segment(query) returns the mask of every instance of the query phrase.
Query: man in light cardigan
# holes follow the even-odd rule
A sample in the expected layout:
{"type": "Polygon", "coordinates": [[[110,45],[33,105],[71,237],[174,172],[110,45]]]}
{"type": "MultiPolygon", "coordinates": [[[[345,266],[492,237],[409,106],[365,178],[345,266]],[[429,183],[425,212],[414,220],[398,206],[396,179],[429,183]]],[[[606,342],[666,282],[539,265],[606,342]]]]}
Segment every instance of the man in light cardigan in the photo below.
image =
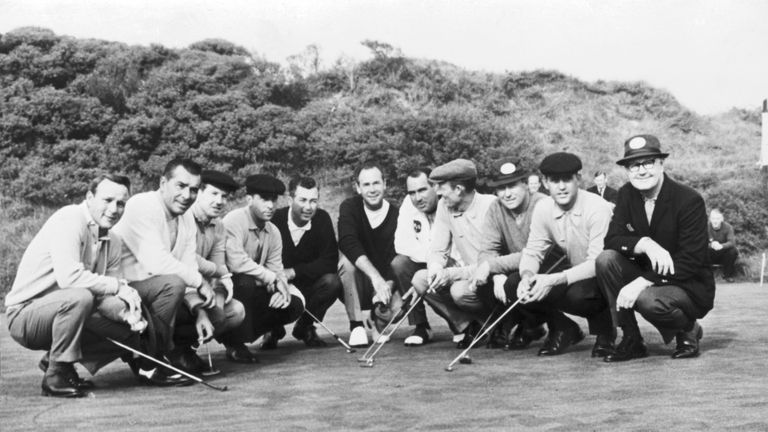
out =
{"type": "MultiPolygon", "coordinates": [[[[187,211],[195,201],[201,182],[201,167],[195,162],[185,159],[173,159],[166,166],[158,190],[134,195],[126,204],[125,214],[114,230],[123,240],[122,264],[124,275],[138,292],[150,311],[157,344],[152,354],[160,356],[171,352],[176,315],[183,299],[190,311],[211,308],[214,304],[215,296],[210,284],[199,274],[196,253],[196,242],[197,228],[193,215],[187,211]]],[[[190,380],[146,362],[137,362],[131,365],[140,381],[160,385],[186,385],[190,380]]]]}
{"type": "Polygon", "coordinates": [[[138,338],[126,324],[108,319],[93,308],[96,303],[105,304],[105,299],[111,299],[110,303],[128,307],[135,312],[141,306],[138,294],[119,275],[121,242],[114,234],[108,231],[120,218],[129,195],[130,180],[126,177],[108,174],[94,178],[83,203],[65,206],[53,214],[46,222],[27,248],[19,265],[13,285],[5,300],[6,312],[10,335],[20,344],[30,349],[47,351],[38,365],[45,373],[42,383],[42,395],[58,397],[83,397],[94,384],[79,377],[73,365],[78,361],[93,374],[100,368],[116,358],[122,350],[108,342],[104,337],[110,337],[125,344],[138,346],[138,338]]]}

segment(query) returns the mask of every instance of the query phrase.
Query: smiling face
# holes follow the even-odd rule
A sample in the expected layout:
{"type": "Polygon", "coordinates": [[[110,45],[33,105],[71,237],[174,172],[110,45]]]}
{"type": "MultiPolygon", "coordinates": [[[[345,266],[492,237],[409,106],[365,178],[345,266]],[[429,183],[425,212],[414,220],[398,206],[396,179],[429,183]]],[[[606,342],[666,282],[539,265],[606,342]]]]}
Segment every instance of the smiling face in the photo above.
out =
{"type": "Polygon", "coordinates": [[[317,187],[315,187],[308,189],[298,185],[291,199],[290,211],[293,222],[298,226],[302,226],[311,221],[316,213],[318,207],[319,191],[317,187]]]}
{"type": "Polygon", "coordinates": [[[116,183],[108,179],[104,179],[98,185],[94,193],[89,191],[86,195],[86,205],[93,219],[101,228],[110,229],[117,223],[123,214],[125,208],[125,204],[129,196],[129,191],[127,187],[121,184],[116,183]]]}
{"type": "Polygon", "coordinates": [[[559,207],[564,210],[570,209],[575,203],[578,193],[578,187],[580,176],[579,174],[574,174],[570,175],[565,175],[547,176],[546,178],[547,186],[551,196],[559,207]]]}
{"type": "Polygon", "coordinates": [[[426,174],[422,173],[417,177],[407,177],[406,182],[406,187],[408,196],[416,209],[425,214],[431,214],[435,212],[438,198],[434,187],[429,184],[426,174]]]}
{"type": "Polygon", "coordinates": [[[181,165],[174,169],[170,178],[161,177],[159,190],[165,205],[171,215],[178,216],[184,213],[189,209],[196,199],[201,181],[201,176],[192,174],[181,165]]]}
{"type": "Polygon", "coordinates": [[[538,192],[541,186],[540,177],[536,175],[532,175],[528,177],[528,183],[527,181],[529,192],[532,193],[538,192]]]}
{"type": "Polygon", "coordinates": [[[509,210],[518,212],[525,208],[524,205],[528,202],[529,192],[528,185],[521,180],[519,180],[511,184],[500,186],[495,189],[495,193],[502,205],[509,210]]]}
{"type": "Polygon", "coordinates": [[[642,192],[645,191],[650,192],[654,190],[658,187],[663,176],[663,160],[658,158],[649,158],[647,159],[640,159],[632,161],[625,166],[627,170],[629,179],[633,187],[642,192]]]}
{"type": "Polygon", "coordinates": [[[386,187],[381,171],[377,168],[362,169],[357,177],[356,190],[358,194],[360,194],[364,201],[364,205],[371,210],[378,210],[383,204],[384,194],[386,187]]]}
{"type": "Polygon", "coordinates": [[[196,201],[196,205],[207,217],[212,219],[221,216],[225,209],[229,199],[230,193],[215,186],[207,183],[204,188],[199,191],[196,201]]]}

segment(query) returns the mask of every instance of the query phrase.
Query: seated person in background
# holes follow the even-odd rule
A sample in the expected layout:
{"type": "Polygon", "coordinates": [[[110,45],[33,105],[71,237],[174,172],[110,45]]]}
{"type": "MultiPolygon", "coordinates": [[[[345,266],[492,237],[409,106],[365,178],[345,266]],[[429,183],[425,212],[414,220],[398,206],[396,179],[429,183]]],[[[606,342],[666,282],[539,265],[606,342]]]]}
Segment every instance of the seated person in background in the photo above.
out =
{"type": "Polygon", "coordinates": [[[609,186],[607,186],[607,174],[603,171],[597,171],[594,175],[594,185],[588,188],[587,191],[599,195],[604,199],[609,202],[615,205],[617,196],[617,191],[609,186]]]}
{"type": "Polygon", "coordinates": [[[137,333],[133,333],[124,319],[126,307],[130,316],[140,315],[141,300],[136,291],[120,278],[121,241],[109,230],[120,218],[129,195],[130,182],[126,177],[108,174],[97,178],[92,182],[84,200],[81,204],[65,206],[54,213],[46,222],[30,243],[21,259],[13,285],[5,300],[7,321],[11,337],[25,348],[46,351],[38,366],[45,371],[41,386],[43,395],[59,397],[82,397],[94,384],[78,376],[73,364],[80,362],[92,374],[121,354],[123,350],[107,341],[104,337],[110,337],[123,343],[138,347],[137,333]]]}
{"type": "Polygon", "coordinates": [[[719,209],[713,209],[710,213],[708,228],[709,240],[709,255],[712,264],[719,264],[723,266],[723,275],[727,282],[734,282],[733,278],[735,273],[735,263],[738,257],[733,227],[728,223],[724,221],[724,217],[722,213],[719,209]]]}
{"type": "Polygon", "coordinates": [[[620,189],[617,202],[605,240],[605,251],[597,258],[597,272],[599,283],[609,303],[614,324],[622,329],[623,337],[615,352],[605,357],[606,362],[619,362],[647,356],[647,351],[636,320],[635,310],[657,328],[666,344],[676,337],[677,345],[672,354],[673,359],[696,357],[699,353],[699,344],[703,331],[697,320],[704,317],[713,306],[715,291],[714,279],[709,266],[708,252],[707,217],[703,198],[694,190],[673,180],[664,173],[664,160],[669,154],[661,152],[659,140],[653,135],[638,135],[626,140],[624,158],[616,162],[627,170],[629,182],[620,189]]]}
{"type": "Polygon", "coordinates": [[[245,309],[245,318],[241,324],[220,337],[226,348],[226,355],[229,360],[242,363],[255,363],[259,360],[245,345],[268,333],[262,345],[262,349],[274,349],[285,334],[283,326],[297,320],[304,310],[304,298],[297,288],[289,284],[284,273],[282,258],[282,241],[279,229],[271,222],[277,198],[285,192],[285,186],[281,181],[270,175],[250,175],[246,180],[247,206],[231,211],[222,219],[226,232],[226,263],[233,276],[234,298],[240,301],[245,309]]]}
{"type": "MultiPolygon", "coordinates": [[[[506,157],[495,164],[488,186],[495,189],[497,199],[490,207],[486,215],[478,266],[474,273],[472,281],[477,285],[478,293],[483,300],[503,311],[508,305],[508,300],[515,297],[514,293],[520,281],[519,270],[520,260],[529,235],[533,210],[536,204],[547,196],[537,192],[530,193],[526,183],[529,170],[521,166],[518,160],[506,157]],[[511,290],[509,297],[506,290],[511,290]]],[[[493,345],[503,343],[509,349],[525,349],[532,341],[544,337],[543,318],[524,320],[525,316],[517,310],[513,310],[496,328],[490,342],[493,345]],[[509,330],[518,325],[511,339],[507,342],[509,330]]]]}
{"type": "MultiPolygon", "coordinates": [[[[295,177],[290,180],[288,189],[291,201],[289,206],[277,210],[272,221],[280,231],[282,242],[282,258],[286,279],[299,289],[306,300],[306,310],[322,321],[326,312],[341,294],[341,282],[337,273],[338,250],[332,222],[327,212],[318,208],[319,187],[314,179],[307,177],[295,177]]],[[[328,344],[317,336],[313,318],[304,312],[295,324],[292,333],[295,338],[302,341],[309,347],[324,347],[328,344]]]]}
{"type": "Polygon", "coordinates": [[[223,224],[219,218],[225,210],[230,195],[240,187],[228,173],[203,169],[201,176],[202,183],[195,202],[190,209],[197,226],[196,243],[196,256],[199,272],[214,290],[215,303],[208,309],[201,307],[202,303],[201,298],[192,298],[193,302],[183,304],[177,314],[174,338],[175,347],[169,357],[173,364],[192,373],[201,373],[207,366],[196,354],[193,347],[238,326],[244,318],[244,309],[242,304],[233,298],[233,286],[230,273],[225,262],[225,247],[226,235],[223,224]]]}
{"type": "Polygon", "coordinates": [[[392,306],[394,282],[395,278],[390,267],[391,262],[395,256],[394,239],[398,216],[398,207],[385,199],[386,183],[378,166],[369,163],[361,166],[356,170],[354,178],[357,195],[342,202],[339,209],[338,229],[340,257],[338,269],[343,288],[343,298],[350,324],[350,334],[349,345],[355,347],[368,346],[368,336],[363,324],[363,310],[372,310],[375,303],[392,306]]]}

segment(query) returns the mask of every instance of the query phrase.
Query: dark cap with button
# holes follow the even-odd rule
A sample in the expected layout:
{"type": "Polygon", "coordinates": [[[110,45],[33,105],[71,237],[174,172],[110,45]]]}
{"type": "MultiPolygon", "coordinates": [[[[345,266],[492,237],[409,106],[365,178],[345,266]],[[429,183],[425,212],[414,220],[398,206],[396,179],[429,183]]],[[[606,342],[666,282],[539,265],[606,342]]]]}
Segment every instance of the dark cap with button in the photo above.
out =
{"type": "Polygon", "coordinates": [[[616,162],[619,165],[625,166],[630,162],[636,159],[651,157],[663,159],[670,155],[661,151],[659,139],[652,135],[644,134],[634,136],[625,141],[624,146],[624,157],[616,162]]]}
{"type": "Polygon", "coordinates": [[[278,179],[272,176],[264,174],[257,174],[246,177],[246,190],[248,195],[258,194],[261,195],[282,195],[286,189],[284,183],[278,179]]]}
{"type": "Polygon", "coordinates": [[[519,160],[512,158],[503,158],[495,163],[489,179],[487,183],[487,187],[497,187],[509,185],[526,178],[530,174],[529,170],[522,167],[519,160]]]}
{"type": "Polygon", "coordinates": [[[566,152],[558,152],[546,156],[542,161],[539,167],[539,171],[546,176],[565,176],[572,175],[578,172],[582,169],[582,163],[579,157],[574,154],[566,152]]]}
{"type": "Polygon", "coordinates": [[[442,182],[454,180],[460,180],[477,179],[477,170],[475,165],[472,161],[465,159],[456,159],[439,166],[433,169],[429,177],[429,180],[435,182],[442,182]]]}
{"type": "Polygon", "coordinates": [[[224,191],[229,192],[233,192],[240,188],[240,185],[229,175],[220,171],[210,170],[203,170],[201,174],[201,182],[204,184],[211,185],[224,191]]]}

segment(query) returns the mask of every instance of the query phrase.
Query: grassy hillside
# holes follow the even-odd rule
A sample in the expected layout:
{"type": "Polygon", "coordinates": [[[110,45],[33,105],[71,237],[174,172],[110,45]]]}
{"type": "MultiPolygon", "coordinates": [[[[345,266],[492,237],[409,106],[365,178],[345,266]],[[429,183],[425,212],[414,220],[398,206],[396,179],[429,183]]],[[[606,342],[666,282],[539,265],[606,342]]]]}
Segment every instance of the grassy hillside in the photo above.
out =
{"type": "Polygon", "coordinates": [[[474,159],[483,175],[498,156],[515,155],[534,165],[548,151],[567,150],[579,154],[585,162],[585,187],[596,169],[609,171],[609,182],[617,187],[627,179],[614,162],[622,154],[622,141],[634,133],[655,133],[671,155],[667,163],[669,173],[701,190],[710,206],[720,206],[739,232],[739,248],[750,255],[767,247],[765,226],[768,198],[755,166],[759,151],[759,111],[736,110],[717,116],[702,117],[680,105],[672,95],[639,82],[584,82],[554,71],[533,71],[496,74],[469,71],[440,61],[406,58],[386,43],[363,41],[371,49],[372,59],[358,64],[340,60],[327,69],[317,68],[316,51],[306,50],[287,69],[223,40],[204,40],[184,49],[170,49],[159,45],[139,46],[62,36],[40,28],[22,28],[0,35],[0,184],[3,196],[0,213],[13,221],[2,229],[0,285],[7,288],[30,231],[34,232],[53,206],[80,200],[88,180],[101,169],[122,171],[133,177],[136,192],[154,187],[159,170],[166,160],[177,155],[191,157],[210,167],[231,172],[239,179],[256,172],[270,172],[285,178],[297,172],[317,176],[326,187],[331,212],[349,188],[348,176],[359,162],[375,159],[384,167],[395,199],[401,197],[403,174],[414,166],[439,164],[459,156],[474,159]]]}

